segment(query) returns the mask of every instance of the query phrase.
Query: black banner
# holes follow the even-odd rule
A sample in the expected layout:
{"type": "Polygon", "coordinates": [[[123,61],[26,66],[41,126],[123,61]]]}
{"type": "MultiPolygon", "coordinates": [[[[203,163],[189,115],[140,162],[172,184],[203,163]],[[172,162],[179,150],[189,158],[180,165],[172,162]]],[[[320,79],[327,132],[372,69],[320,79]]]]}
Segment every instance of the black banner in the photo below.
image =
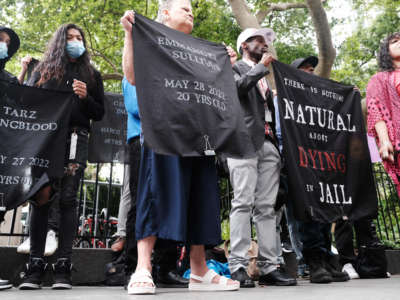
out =
{"type": "Polygon", "coordinates": [[[0,207],[11,209],[16,207],[25,201],[37,191],[40,187],[51,179],[62,178],[64,171],[64,165],[66,141],[71,110],[70,99],[72,93],[53,91],[24,86],[15,85],[0,80],[0,139],[1,143],[0,158],[0,207]]]}
{"type": "Polygon", "coordinates": [[[97,122],[93,122],[92,125],[89,141],[89,162],[94,163],[110,163],[115,162],[124,163],[128,163],[128,155],[125,155],[126,142],[127,138],[127,114],[125,108],[123,95],[110,93],[105,93],[106,99],[104,104],[105,112],[103,119],[97,122]]]}
{"type": "Polygon", "coordinates": [[[144,135],[144,143],[158,153],[165,154],[177,154],[183,156],[195,156],[212,155],[214,151],[227,154],[232,157],[240,157],[254,155],[254,150],[248,133],[243,120],[243,115],[238,98],[231,65],[226,49],[223,45],[199,39],[175,30],[136,14],[135,19],[136,23],[133,27],[135,73],[142,128],[144,135]]]}
{"type": "Polygon", "coordinates": [[[342,217],[355,220],[368,216],[375,216],[377,212],[377,199],[360,102],[360,94],[351,87],[298,70],[279,62],[274,62],[273,65],[278,94],[279,109],[283,140],[283,149],[289,176],[289,198],[294,201],[296,216],[303,220],[313,220],[323,222],[332,222],[342,217]]]}

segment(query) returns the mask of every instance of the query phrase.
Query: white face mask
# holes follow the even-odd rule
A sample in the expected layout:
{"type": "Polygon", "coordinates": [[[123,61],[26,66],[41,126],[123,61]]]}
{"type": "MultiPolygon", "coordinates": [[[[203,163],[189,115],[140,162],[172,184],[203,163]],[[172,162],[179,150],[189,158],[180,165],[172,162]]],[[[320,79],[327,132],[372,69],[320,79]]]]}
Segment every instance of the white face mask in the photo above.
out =
{"type": "Polygon", "coordinates": [[[0,42],[0,59],[4,59],[8,57],[8,47],[6,43],[4,42],[0,42]]]}

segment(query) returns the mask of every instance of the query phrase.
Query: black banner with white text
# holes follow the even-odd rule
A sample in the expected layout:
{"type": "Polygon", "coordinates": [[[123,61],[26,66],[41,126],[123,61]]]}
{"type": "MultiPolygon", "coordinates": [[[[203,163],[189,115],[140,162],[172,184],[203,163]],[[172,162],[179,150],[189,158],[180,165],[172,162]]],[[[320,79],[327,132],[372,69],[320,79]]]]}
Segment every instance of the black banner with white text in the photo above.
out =
{"type": "Polygon", "coordinates": [[[294,202],[296,217],[302,220],[310,220],[322,222],[333,222],[340,218],[355,220],[368,216],[373,217],[377,214],[377,199],[363,119],[361,111],[360,94],[351,87],[314,75],[305,72],[279,62],[273,63],[278,95],[279,109],[283,140],[283,150],[289,177],[289,199],[294,202]]]}
{"type": "Polygon", "coordinates": [[[127,114],[125,109],[123,96],[119,94],[105,93],[105,101],[104,105],[105,111],[104,117],[101,121],[93,122],[92,124],[89,141],[89,162],[94,163],[110,163],[114,162],[123,163],[128,163],[128,155],[125,155],[127,145],[126,141],[127,137],[127,114]]]}
{"type": "Polygon", "coordinates": [[[0,81],[0,141],[1,145],[0,154],[0,206],[3,210],[15,208],[26,200],[52,179],[62,178],[64,171],[64,163],[67,133],[71,110],[70,100],[72,93],[53,91],[24,86],[14,85],[5,81],[0,81]]]}
{"type": "Polygon", "coordinates": [[[223,153],[232,157],[246,157],[254,155],[255,151],[243,119],[243,113],[241,109],[229,57],[223,45],[199,39],[175,30],[136,14],[133,30],[135,75],[142,129],[145,144],[156,152],[162,154],[175,154],[183,156],[195,156],[212,155],[216,152],[223,153]]]}

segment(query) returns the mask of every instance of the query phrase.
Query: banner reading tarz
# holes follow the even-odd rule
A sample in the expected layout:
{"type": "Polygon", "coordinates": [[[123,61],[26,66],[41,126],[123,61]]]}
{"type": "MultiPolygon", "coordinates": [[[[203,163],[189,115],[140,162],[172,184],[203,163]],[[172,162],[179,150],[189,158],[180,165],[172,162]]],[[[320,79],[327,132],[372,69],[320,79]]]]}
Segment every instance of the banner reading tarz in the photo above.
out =
{"type": "Polygon", "coordinates": [[[279,62],[274,62],[273,65],[278,94],[279,111],[283,137],[283,148],[285,160],[289,176],[289,197],[294,203],[296,216],[303,220],[311,220],[325,222],[331,222],[343,217],[354,221],[367,216],[375,216],[377,212],[377,199],[363,119],[361,111],[360,96],[351,86],[346,86],[333,81],[298,70],[279,62]]]}
{"type": "Polygon", "coordinates": [[[52,91],[48,90],[16,85],[0,80],[0,209],[13,209],[25,201],[51,179],[62,178],[64,171],[64,162],[67,133],[71,110],[70,99],[72,93],[52,91]]]}
{"type": "Polygon", "coordinates": [[[159,154],[177,154],[183,156],[196,156],[211,155],[215,152],[225,153],[229,156],[238,157],[254,155],[254,150],[244,122],[229,58],[223,45],[199,39],[175,30],[136,14],[133,30],[135,74],[142,130],[144,135],[144,144],[159,154]]]}

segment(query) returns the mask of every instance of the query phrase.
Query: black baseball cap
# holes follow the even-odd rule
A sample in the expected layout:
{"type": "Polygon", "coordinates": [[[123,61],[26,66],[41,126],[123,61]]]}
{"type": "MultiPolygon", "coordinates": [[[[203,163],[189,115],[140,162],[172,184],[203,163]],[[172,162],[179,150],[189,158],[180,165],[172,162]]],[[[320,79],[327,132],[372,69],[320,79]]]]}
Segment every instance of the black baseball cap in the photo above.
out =
{"type": "Polygon", "coordinates": [[[294,68],[298,68],[297,69],[306,64],[310,64],[311,65],[315,68],[318,64],[319,61],[317,57],[315,56],[308,56],[310,57],[303,58],[299,58],[295,60],[291,63],[291,66],[296,67],[294,68]]]}

